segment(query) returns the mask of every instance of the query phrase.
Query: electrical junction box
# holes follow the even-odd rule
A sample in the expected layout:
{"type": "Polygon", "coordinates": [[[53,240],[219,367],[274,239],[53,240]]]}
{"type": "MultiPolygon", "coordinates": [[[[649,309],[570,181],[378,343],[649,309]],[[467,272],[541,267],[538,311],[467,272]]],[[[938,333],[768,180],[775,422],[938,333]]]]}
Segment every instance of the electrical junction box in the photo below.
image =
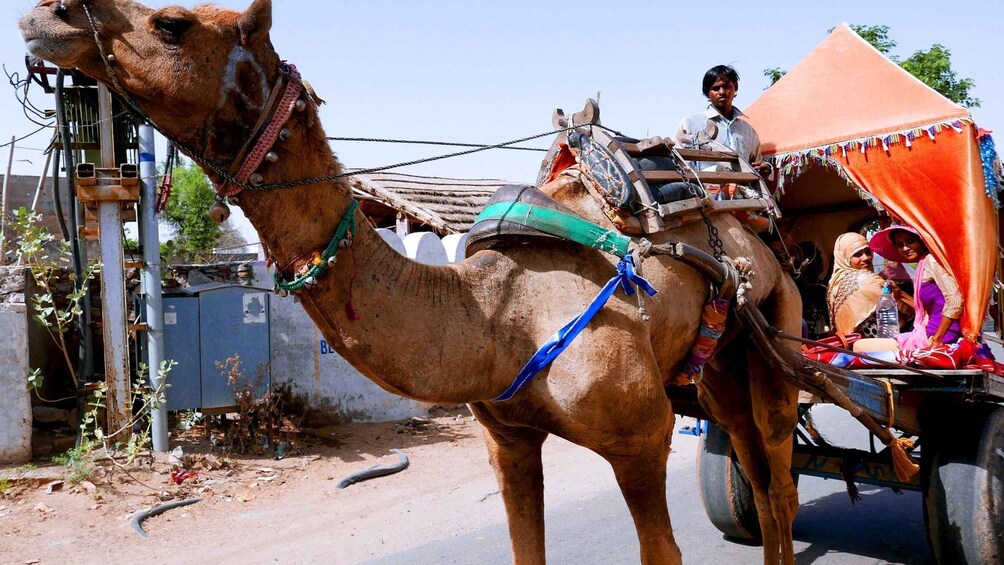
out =
{"type": "Polygon", "coordinates": [[[164,310],[164,359],[177,362],[166,379],[170,385],[166,391],[168,411],[196,409],[206,412],[224,412],[236,406],[234,385],[229,382],[227,359],[235,357],[240,360],[237,387],[253,386],[259,396],[269,389],[271,378],[270,325],[269,309],[271,291],[264,289],[226,283],[212,283],[203,285],[187,287],[163,296],[164,310]]]}

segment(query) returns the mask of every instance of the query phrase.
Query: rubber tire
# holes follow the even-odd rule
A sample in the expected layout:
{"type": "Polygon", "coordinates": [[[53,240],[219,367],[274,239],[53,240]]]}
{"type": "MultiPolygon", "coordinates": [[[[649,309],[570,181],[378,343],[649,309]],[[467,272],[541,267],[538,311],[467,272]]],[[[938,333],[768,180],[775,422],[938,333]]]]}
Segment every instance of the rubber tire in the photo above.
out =
{"type": "Polygon", "coordinates": [[[987,410],[966,410],[970,414],[943,419],[952,432],[925,439],[921,449],[925,491],[923,497],[924,515],[930,547],[937,562],[942,565],[998,565],[1004,562],[1004,407],[987,410]]]}
{"type": "Polygon", "coordinates": [[[706,433],[701,436],[697,462],[699,491],[705,511],[712,524],[728,538],[752,544],[762,544],[762,539],[757,510],[754,503],[753,491],[736,457],[728,434],[709,420],[706,433]]]}

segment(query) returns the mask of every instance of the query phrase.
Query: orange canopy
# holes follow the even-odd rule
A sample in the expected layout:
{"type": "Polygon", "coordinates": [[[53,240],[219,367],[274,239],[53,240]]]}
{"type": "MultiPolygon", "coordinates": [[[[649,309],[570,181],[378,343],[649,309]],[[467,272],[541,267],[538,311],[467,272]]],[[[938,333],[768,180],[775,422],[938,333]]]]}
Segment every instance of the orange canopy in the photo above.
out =
{"type": "Polygon", "coordinates": [[[958,106],[893,63],[844,24],[840,25],[816,48],[744,111],[760,135],[764,157],[772,157],[784,177],[793,178],[809,163],[820,163],[838,171],[844,178],[879,201],[890,214],[920,231],[935,257],[955,275],[966,297],[962,324],[965,335],[975,337],[980,333],[994,277],[996,256],[996,210],[986,191],[975,127],[967,109],[958,106]]]}

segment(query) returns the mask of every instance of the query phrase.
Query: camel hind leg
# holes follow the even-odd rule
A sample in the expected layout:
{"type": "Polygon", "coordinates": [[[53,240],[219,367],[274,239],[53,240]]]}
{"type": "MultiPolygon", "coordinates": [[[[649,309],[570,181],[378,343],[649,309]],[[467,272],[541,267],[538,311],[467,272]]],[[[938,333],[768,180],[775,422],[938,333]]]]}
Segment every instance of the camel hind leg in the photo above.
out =
{"type": "Polygon", "coordinates": [[[754,496],[756,500],[764,539],[764,553],[765,563],[775,564],[779,561],[786,565],[794,565],[792,527],[798,507],[798,493],[791,474],[791,467],[793,444],[793,432],[797,418],[797,389],[785,390],[787,383],[777,381],[778,375],[761,356],[760,351],[749,351],[748,359],[754,423],[757,437],[745,437],[733,442],[739,455],[744,450],[754,451],[760,467],[767,477],[755,489],[754,496]]]}
{"type": "MultiPolygon", "coordinates": [[[[764,565],[794,565],[794,553],[791,529],[798,507],[798,494],[791,475],[792,436],[797,420],[797,390],[769,364],[757,348],[746,342],[737,343],[719,355],[713,366],[705,368],[705,374],[699,386],[701,401],[711,416],[729,435],[738,458],[752,488],[764,544],[764,565]]],[[[791,279],[784,278],[773,294],[766,315],[769,322],[783,331],[795,335],[799,335],[801,305],[799,296],[791,279]]]]}
{"type": "Polygon", "coordinates": [[[781,543],[770,498],[771,470],[763,439],[754,419],[749,376],[743,346],[728,349],[721,355],[729,361],[705,367],[699,386],[700,401],[712,419],[728,434],[737,458],[750,484],[764,548],[764,565],[777,565],[781,543]]]}
{"type": "MultiPolygon", "coordinates": [[[[798,507],[798,493],[791,474],[794,429],[797,423],[798,390],[776,369],[772,366],[758,349],[752,346],[747,350],[753,418],[760,435],[760,446],[769,470],[768,500],[775,528],[774,534],[778,545],[774,546],[780,553],[781,563],[791,565],[795,563],[792,532],[792,526],[798,507]]],[[[789,335],[801,335],[801,298],[792,280],[785,275],[773,293],[769,311],[764,313],[770,323],[789,335]]],[[[776,556],[771,558],[765,544],[765,562],[778,563],[776,556]]]]}

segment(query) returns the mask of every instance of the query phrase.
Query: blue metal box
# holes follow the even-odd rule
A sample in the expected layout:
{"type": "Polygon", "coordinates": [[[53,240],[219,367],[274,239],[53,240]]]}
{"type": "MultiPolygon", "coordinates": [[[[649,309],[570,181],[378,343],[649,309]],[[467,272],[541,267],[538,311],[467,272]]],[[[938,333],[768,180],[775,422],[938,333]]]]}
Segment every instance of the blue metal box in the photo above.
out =
{"type": "Polygon", "coordinates": [[[238,356],[243,379],[238,385],[252,384],[259,396],[267,391],[271,381],[270,354],[269,290],[224,283],[213,283],[181,289],[180,294],[164,295],[165,325],[165,358],[178,362],[168,377],[167,410],[200,409],[214,411],[236,406],[234,389],[228,381],[225,364],[228,358],[238,356]]]}

